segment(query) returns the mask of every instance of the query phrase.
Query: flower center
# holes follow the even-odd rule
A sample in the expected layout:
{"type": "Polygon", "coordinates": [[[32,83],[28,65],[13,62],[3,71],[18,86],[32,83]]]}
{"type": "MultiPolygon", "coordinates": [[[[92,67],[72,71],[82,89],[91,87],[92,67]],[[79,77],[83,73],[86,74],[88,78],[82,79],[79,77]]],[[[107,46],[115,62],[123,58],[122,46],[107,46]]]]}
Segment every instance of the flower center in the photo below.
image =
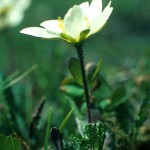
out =
{"type": "Polygon", "coordinates": [[[90,23],[87,17],[85,16],[84,16],[86,23],[87,28],[90,28],[90,23]]]}

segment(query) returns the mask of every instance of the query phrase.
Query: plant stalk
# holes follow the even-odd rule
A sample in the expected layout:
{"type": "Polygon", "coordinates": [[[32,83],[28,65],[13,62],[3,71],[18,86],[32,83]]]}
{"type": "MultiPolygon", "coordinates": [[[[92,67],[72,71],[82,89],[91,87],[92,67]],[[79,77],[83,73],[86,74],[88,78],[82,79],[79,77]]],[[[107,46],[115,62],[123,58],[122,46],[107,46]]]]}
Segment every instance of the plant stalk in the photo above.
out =
{"type": "Polygon", "coordinates": [[[76,48],[79,61],[80,65],[81,73],[82,75],[83,85],[86,101],[87,111],[88,123],[91,123],[92,122],[91,115],[91,110],[90,99],[89,92],[88,88],[86,75],[84,63],[84,51],[82,47],[82,45],[78,45],[74,47],[76,48]]]}

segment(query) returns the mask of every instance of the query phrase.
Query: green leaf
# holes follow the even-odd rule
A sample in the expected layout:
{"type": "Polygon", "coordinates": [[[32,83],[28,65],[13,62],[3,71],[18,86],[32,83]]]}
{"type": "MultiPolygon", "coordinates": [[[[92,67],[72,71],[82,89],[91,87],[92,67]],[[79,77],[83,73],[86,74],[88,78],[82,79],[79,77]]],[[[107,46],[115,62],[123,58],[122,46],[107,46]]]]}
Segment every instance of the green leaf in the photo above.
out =
{"type": "Polygon", "coordinates": [[[103,124],[101,123],[96,123],[98,124],[90,123],[92,124],[88,124],[85,128],[85,132],[84,133],[85,139],[88,139],[90,147],[92,147],[92,149],[101,150],[103,149],[103,146],[106,135],[105,134],[105,128],[103,124]]]}
{"type": "Polygon", "coordinates": [[[69,77],[64,78],[61,83],[61,86],[72,84],[76,84],[76,82],[72,76],[67,76],[69,77]]]}
{"type": "Polygon", "coordinates": [[[65,86],[61,86],[61,91],[62,91],[69,96],[74,97],[81,97],[82,96],[84,92],[83,88],[80,87],[76,85],[63,85],[65,86]]]}
{"type": "Polygon", "coordinates": [[[92,84],[93,82],[93,75],[96,69],[96,65],[93,63],[90,63],[86,64],[86,74],[88,82],[92,84]]]}
{"type": "Polygon", "coordinates": [[[3,90],[8,88],[20,81],[28,75],[34,70],[38,67],[35,65],[33,66],[23,73],[9,82],[9,83],[4,86],[3,90]]]}
{"type": "Polygon", "coordinates": [[[79,60],[75,58],[71,58],[69,61],[69,69],[76,82],[81,85],[83,84],[81,71],[80,66],[79,60]]]}
{"type": "Polygon", "coordinates": [[[64,129],[70,118],[74,109],[75,108],[72,108],[65,118],[61,124],[59,128],[60,132],[62,133],[64,129]]]}
{"type": "Polygon", "coordinates": [[[44,150],[48,150],[48,143],[49,139],[50,125],[52,117],[51,108],[49,110],[48,116],[48,120],[45,134],[44,148],[44,150]]]}
{"type": "Polygon", "coordinates": [[[0,150],[21,150],[21,146],[22,147],[20,142],[16,139],[11,136],[5,136],[0,134],[0,150]]]}
{"type": "Polygon", "coordinates": [[[86,125],[84,129],[83,135],[82,136],[78,136],[78,137],[74,135],[71,136],[71,139],[67,145],[67,141],[65,144],[69,147],[66,147],[70,150],[70,149],[79,150],[90,150],[88,149],[97,150],[101,150],[103,149],[104,141],[106,136],[105,135],[105,131],[106,133],[104,125],[102,123],[98,123],[94,124],[95,123],[91,123],[87,125],[86,125]]]}
{"type": "Polygon", "coordinates": [[[90,29],[87,29],[83,31],[80,33],[80,40],[81,42],[85,40],[87,36],[90,31],[90,29]]]}
{"type": "Polygon", "coordinates": [[[144,100],[143,100],[141,105],[140,108],[138,115],[136,119],[136,126],[139,127],[140,127],[147,118],[148,116],[148,112],[150,108],[150,91],[144,100]]]}
{"type": "Polygon", "coordinates": [[[100,71],[102,65],[102,61],[101,58],[97,64],[96,69],[93,76],[92,80],[94,80],[100,71]]]}

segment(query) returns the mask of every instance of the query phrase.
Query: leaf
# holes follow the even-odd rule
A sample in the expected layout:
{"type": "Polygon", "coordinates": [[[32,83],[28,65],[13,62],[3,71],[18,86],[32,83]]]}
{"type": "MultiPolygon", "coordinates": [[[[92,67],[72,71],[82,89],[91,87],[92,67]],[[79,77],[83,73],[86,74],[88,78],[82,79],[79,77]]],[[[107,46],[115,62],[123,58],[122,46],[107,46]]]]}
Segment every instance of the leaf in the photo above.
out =
{"type": "Polygon", "coordinates": [[[98,124],[90,123],[92,124],[88,124],[85,128],[85,132],[84,133],[85,139],[88,139],[90,147],[92,147],[92,149],[102,150],[103,148],[104,141],[106,136],[105,133],[105,128],[103,124],[101,123],[96,123],[98,124]]]}
{"type": "Polygon", "coordinates": [[[72,76],[67,76],[69,77],[64,78],[61,83],[61,87],[62,86],[70,84],[76,84],[76,82],[72,76]]]}
{"type": "Polygon", "coordinates": [[[16,139],[11,136],[5,136],[0,134],[0,150],[21,150],[21,146],[22,147],[20,142],[16,139]]]}
{"type": "Polygon", "coordinates": [[[90,29],[85,29],[87,30],[83,30],[80,34],[80,40],[81,42],[85,40],[87,36],[90,31],[90,29]]]}
{"type": "Polygon", "coordinates": [[[96,69],[96,65],[93,63],[90,63],[86,64],[86,73],[87,79],[89,83],[93,83],[93,75],[96,69]]]}
{"type": "Polygon", "coordinates": [[[83,84],[81,71],[80,66],[79,60],[75,58],[71,58],[69,61],[69,69],[72,75],[78,84],[82,85],[83,84]]]}
{"type": "Polygon", "coordinates": [[[67,143],[66,141],[65,145],[67,145],[67,149],[72,150],[70,149],[77,150],[90,150],[88,149],[97,150],[101,150],[103,149],[104,141],[106,136],[105,135],[105,131],[106,133],[104,125],[102,123],[98,123],[94,124],[95,123],[91,123],[87,125],[86,125],[84,129],[83,135],[81,136],[79,136],[71,135],[71,140],[67,143]]]}
{"type": "Polygon", "coordinates": [[[44,150],[48,150],[48,143],[49,139],[50,125],[52,117],[51,108],[49,109],[48,120],[45,134],[44,148],[44,150]]]}
{"type": "Polygon", "coordinates": [[[143,100],[141,105],[140,108],[138,115],[136,119],[136,126],[139,127],[140,127],[147,118],[148,116],[148,112],[150,108],[150,92],[149,92],[144,100],[143,100]]]}
{"type": "Polygon", "coordinates": [[[65,118],[61,124],[59,128],[60,132],[63,132],[64,129],[71,116],[74,109],[75,108],[72,108],[65,118]]]}
{"type": "Polygon", "coordinates": [[[101,58],[97,64],[96,69],[93,76],[92,80],[94,80],[98,74],[101,68],[102,64],[102,61],[101,58]]]}
{"type": "Polygon", "coordinates": [[[82,96],[84,91],[83,88],[80,87],[75,85],[64,85],[66,86],[62,86],[60,87],[61,91],[62,91],[66,94],[72,97],[81,97],[82,96]]]}
{"type": "Polygon", "coordinates": [[[3,87],[3,90],[8,88],[20,81],[28,75],[34,70],[38,67],[35,65],[33,66],[23,73],[17,77],[12,80],[7,84],[3,87]]]}

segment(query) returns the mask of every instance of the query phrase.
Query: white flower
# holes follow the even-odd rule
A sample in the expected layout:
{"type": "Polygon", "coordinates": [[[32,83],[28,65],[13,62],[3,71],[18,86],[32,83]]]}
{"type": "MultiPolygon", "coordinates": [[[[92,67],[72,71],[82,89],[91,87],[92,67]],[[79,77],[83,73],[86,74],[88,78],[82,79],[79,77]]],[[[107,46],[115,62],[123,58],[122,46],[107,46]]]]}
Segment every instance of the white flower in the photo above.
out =
{"type": "Polygon", "coordinates": [[[10,27],[14,27],[18,25],[22,20],[24,16],[24,11],[28,8],[31,1],[32,0],[0,0],[0,29],[2,29],[10,27]]]}
{"type": "Polygon", "coordinates": [[[102,10],[102,1],[100,0],[92,0],[91,4],[89,6],[89,2],[85,2],[79,5],[75,5],[71,8],[69,10],[65,16],[63,20],[59,17],[57,20],[51,20],[45,21],[40,24],[43,28],[39,27],[32,27],[26,28],[21,31],[21,33],[27,34],[33,36],[50,39],[51,38],[60,38],[66,41],[74,44],[78,44],[81,43],[91,35],[99,31],[104,25],[108,19],[113,9],[114,8],[110,7],[111,4],[111,0],[109,3],[103,11],[102,10]]]}

